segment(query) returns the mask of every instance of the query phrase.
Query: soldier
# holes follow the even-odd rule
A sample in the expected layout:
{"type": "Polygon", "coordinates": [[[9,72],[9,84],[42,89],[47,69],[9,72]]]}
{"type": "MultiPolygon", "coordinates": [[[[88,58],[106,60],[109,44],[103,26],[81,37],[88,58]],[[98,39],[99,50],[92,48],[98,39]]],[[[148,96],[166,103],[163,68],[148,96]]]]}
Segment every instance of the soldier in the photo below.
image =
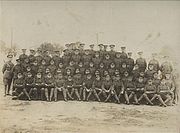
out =
{"type": "Polygon", "coordinates": [[[80,73],[83,75],[85,71],[85,69],[84,65],[82,61],[81,60],[78,64],[78,68],[80,69],[80,73]]]}
{"type": "Polygon", "coordinates": [[[103,48],[104,54],[109,53],[107,51],[108,45],[103,45],[104,50],[103,48]]]}
{"type": "Polygon", "coordinates": [[[58,66],[56,70],[56,71],[59,70],[60,70],[63,75],[65,75],[65,68],[62,61],[60,61],[58,66]]]}
{"type": "Polygon", "coordinates": [[[44,77],[45,71],[47,67],[45,59],[42,59],[40,66],[39,65],[39,70],[37,71],[41,71],[44,77]]]}
{"type": "Polygon", "coordinates": [[[134,67],[133,71],[132,69],[133,81],[137,81],[136,80],[138,77],[140,72],[138,64],[135,64],[134,67]]]}
{"type": "Polygon", "coordinates": [[[52,101],[52,99],[54,92],[55,85],[54,84],[54,79],[51,73],[48,73],[44,80],[45,82],[45,96],[47,101],[52,101]]]}
{"type": "Polygon", "coordinates": [[[68,68],[71,69],[71,73],[74,74],[75,72],[75,63],[72,59],[69,63],[69,64],[68,68]]]}
{"type": "Polygon", "coordinates": [[[115,55],[114,61],[117,69],[119,69],[122,64],[123,60],[121,57],[121,53],[120,52],[116,52],[115,55]]]}
{"type": "Polygon", "coordinates": [[[23,65],[25,59],[28,58],[28,55],[26,55],[26,49],[22,49],[22,53],[19,57],[20,60],[23,65]]]}
{"type": "Polygon", "coordinates": [[[37,56],[36,54],[35,58],[37,61],[38,65],[40,65],[42,61],[43,57],[42,56],[42,50],[40,49],[37,50],[37,56]]]}
{"type": "Polygon", "coordinates": [[[31,66],[30,65],[26,67],[26,69],[23,73],[23,74],[26,78],[28,75],[28,73],[31,73],[31,75],[33,71],[32,70],[31,66]]]}
{"type": "Polygon", "coordinates": [[[53,100],[57,101],[57,97],[58,91],[62,92],[61,91],[63,92],[64,101],[67,101],[67,94],[69,98],[70,97],[72,99],[73,99],[70,94],[68,90],[67,89],[66,87],[65,89],[65,79],[63,77],[62,73],[58,73],[55,78],[55,84],[54,97],[55,99],[53,100]]]}
{"type": "Polygon", "coordinates": [[[157,54],[155,53],[152,54],[152,59],[149,61],[148,66],[151,65],[153,65],[153,70],[157,71],[158,72],[160,67],[159,64],[158,60],[156,60],[156,58],[157,54]]]}
{"type": "Polygon", "coordinates": [[[84,48],[85,44],[84,43],[80,43],[79,46],[80,54],[81,56],[84,55],[84,48]]]}
{"type": "Polygon", "coordinates": [[[113,81],[112,84],[112,88],[111,86],[110,91],[105,101],[106,103],[108,101],[110,97],[114,96],[117,101],[117,103],[120,103],[120,100],[119,99],[121,94],[123,94],[123,90],[121,89],[125,89],[123,87],[123,85],[120,79],[120,75],[116,75],[116,77],[113,81]],[[118,94],[119,92],[119,96],[118,94]]]}
{"type": "MultiPolygon", "coordinates": [[[[102,81],[100,75],[96,74],[94,81],[93,79],[93,83],[92,87],[94,90],[94,92],[95,90],[98,95],[98,98],[100,94],[101,94],[102,90],[101,86],[102,88],[102,81]]],[[[88,99],[92,93],[89,93],[87,97],[88,99]]],[[[100,100],[101,99],[99,99],[99,100],[100,100]]]]}
{"type": "Polygon", "coordinates": [[[97,68],[98,68],[101,61],[100,55],[98,51],[96,51],[94,57],[93,56],[92,60],[97,70],[97,68]]]}
{"type": "Polygon", "coordinates": [[[28,99],[29,100],[31,100],[30,96],[31,97],[34,95],[31,95],[32,92],[37,91],[34,87],[34,79],[31,72],[28,72],[25,76],[25,87],[24,92],[28,99]]]}
{"type": "Polygon", "coordinates": [[[23,72],[22,65],[20,63],[20,59],[16,59],[16,63],[14,67],[12,68],[13,78],[13,82],[16,78],[17,80],[17,77],[18,73],[23,72]]]}
{"type": "Polygon", "coordinates": [[[122,64],[119,71],[120,71],[120,75],[122,76],[126,70],[127,71],[128,71],[126,62],[122,62],[122,64]]]}
{"type": "Polygon", "coordinates": [[[31,65],[33,63],[35,59],[35,55],[36,53],[34,49],[30,49],[30,55],[28,56],[29,62],[31,65]]]}
{"type": "Polygon", "coordinates": [[[102,59],[104,57],[104,53],[103,48],[104,47],[103,44],[99,44],[98,47],[99,45],[99,52],[98,50],[100,58],[102,59]]]}
{"type": "Polygon", "coordinates": [[[139,58],[137,58],[136,63],[139,67],[140,71],[143,71],[143,73],[146,69],[147,65],[146,60],[142,57],[143,53],[144,52],[138,52],[139,58]]]}
{"type": "Polygon", "coordinates": [[[50,54],[49,56],[49,52],[50,51],[46,50],[44,52],[43,58],[45,61],[47,65],[49,65],[51,58],[50,54]]]}
{"type": "Polygon", "coordinates": [[[162,106],[166,107],[168,102],[172,100],[172,96],[171,98],[173,92],[172,92],[168,86],[167,87],[165,79],[162,79],[160,85],[158,87],[157,94],[155,95],[154,96],[151,100],[151,103],[154,99],[158,98],[158,99],[162,106]]]}
{"type": "Polygon", "coordinates": [[[159,86],[161,79],[159,79],[158,74],[156,71],[153,75],[152,83],[153,81],[153,83],[156,87],[157,88],[159,86]]]}
{"type": "Polygon", "coordinates": [[[98,71],[99,70],[101,76],[105,75],[104,74],[105,66],[104,68],[104,63],[102,61],[99,65],[98,71]]]}
{"type": "MultiPolygon", "coordinates": [[[[71,75],[67,75],[69,76],[65,79],[65,85],[64,83],[65,88],[68,93],[71,91],[71,94],[73,94],[75,90],[74,89],[74,81],[71,75]]],[[[72,95],[68,96],[72,99],[75,99],[71,97],[73,96],[72,95]]],[[[79,93],[77,91],[77,89],[75,93],[79,93]]]]}
{"type": "MultiPolygon", "coordinates": [[[[72,73],[70,68],[68,66],[65,70],[65,74],[64,77],[66,81],[68,77],[73,75],[73,73],[72,73]]],[[[74,81],[73,80],[73,82],[74,82],[74,81]]]]}
{"type": "Polygon", "coordinates": [[[31,66],[33,76],[35,76],[37,73],[39,69],[38,63],[36,59],[31,66]]]}
{"type": "Polygon", "coordinates": [[[96,69],[96,67],[95,69],[94,64],[91,60],[91,62],[89,62],[89,68],[92,75],[93,77],[96,69]]]}
{"type": "Polygon", "coordinates": [[[115,72],[115,69],[116,67],[114,62],[111,62],[109,67],[108,71],[111,77],[114,76],[115,72]]]}
{"type": "Polygon", "coordinates": [[[58,50],[53,51],[56,53],[52,56],[53,61],[54,59],[55,65],[57,68],[59,64],[62,60],[60,56],[60,51],[58,50]]]}
{"type": "Polygon", "coordinates": [[[90,96],[93,94],[100,103],[100,100],[98,96],[95,88],[93,84],[93,79],[91,74],[88,74],[84,80],[83,85],[83,98],[84,102],[85,100],[89,101],[90,96]],[[87,99],[86,97],[86,93],[88,93],[87,99]]]}
{"type": "Polygon", "coordinates": [[[135,84],[133,80],[133,76],[128,73],[128,71],[125,71],[123,76],[122,79],[124,87],[124,95],[126,102],[126,104],[129,104],[130,103],[130,99],[131,99],[135,92],[135,84]]]}
{"type": "Polygon", "coordinates": [[[94,49],[94,44],[90,44],[89,46],[90,48],[90,52],[91,58],[94,57],[95,52],[94,49]]]}
{"type": "Polygon", "coordinates": [[[163,78],[164,77],[166,73],[170,73],[174,70],[173,69],[172,65],[169,60],[169,56],[164,56],[165,61],[161,64],[160,70],[162,73],[163,78]]]}
{"type": "Polygon", "coordinates": [[[34,79],[34,85],[35,89],[33,90],[36,90],[35,93],[36,100],[43,100],[44,98],[44,92],[45,94],[44,90],[45,84],[44,85],[44,80],[43,76],[41,72],[37,72],[37,73],[34,79]]]}
{"type": "Polygon", "coordinates": [[[52,58],[50,61],[50,65],[46,68],[49,68],[50,69],[50,73],[54,75],[56,70],[56,66],[54,60],[52,58]]]}
{"type": "Polygon", "coordinates": [[[145,86],[143,95],[140,96],[138,100],[139,103],[144,97],[148,103],[148,104],[153,105],[153,104],[150,99],[154,96],[157,91],[156,88],[157,87],[153,84],[152,79],[149,79],[147,84],[145,86]]]}
{"type": "Polygon", "coordinates": [[[73,86],[74,90],[74,91],[71,92],[71,97],[75,91],[75,94],[79,101],[82,99],[80,98],[83,90],[83,76],[81,74],[79,69],[77,68],[75,71],[75,73],[73,77],[74,81],[74,88],[73,86]]]}
{"type": "Polygon", "coordinates": [[[88,67],[89,63],[91,60],[90,50],[89,49],[85,49],[87,50],[84,50],[84,55],[82,55],[82,61],[84,62],[84,66],[87,67],[88,67]]]}
{"type": "Polygon", "coordinates": [[[149,64],[148,67],[148,69],[145,73],[147,79],[152,79],[153,78],[153,74],[156,72],[158,72],[154,70],[154,65],[153,64],[149,64]]]}
{"type": "Polygon", "coordinates": [[[12,94],[14,97],[13,96],[12,100],[16,100],[21,98],[24,93],[23,90],[24,92],[25,82],[25,81],[21,72],[18,72],[17,75],[17,77],[14,81],[13,86],[14,90],[13,90],[12,94]]]}
{"type": "Polygon", "coordinates": [[[132,57],[132,52],[128,52],[128,58],[126,60],[127,68],[130,73],[131,73],[134,67],[134,59],[132,57]]]}
{"type": "Polygon", "coordinates": [[[30,65],[29,58],[27,58],[25,59],[23,65],[20,61],[21,68],[22,66],[23,71],[25,71],[28,65],[29,66],[30,65]]]}
{"type": "Polygon", "coordinates": [[[115,45],[111,44],[110,46],[109,44],[110,49],[109,54],[112,60],[113,59],[115,58],[116,51],[115,53],[114,47],[115,49],[115,45]]]}
{"type": "Polygon", "coordinates": [[[109,69],[107,68],[111,65],[110,64],[112,61],[109,54],[107,53],[106,53],[102,62],[103,62],[106,69],[109,69]]]}
{"type": "Polygon", "coordinates": [[[126,47],[121,47],[121,56],[120,56],[124,61],[127,57],[126,50],[126,47]]]}
{"type": "Polygon", "coordinates": [[[13,56],[11,55],[7,55],[8,61],[4,63],[6,64],[4,64],[2,70],[3,76],[3,81],[5,88],[5,92],[4,96],[9,95],[11,94],[9,94],[10,90],[12,81],[13,75],[12,71],[13,73],[14,63],[13,65],[12,60],[13,56]]]}
{"type": "Polygon", "coordinates": [[[70,51],[68,49],[64,49],[66,50],[63,50],[64,54],[62,57],[63,63],[65,67],[68,66],[71,56],[70,51]]]}
{"type": "Polygon", "coordinates": [[[73,57],[72,55],[71,60],[73,60],[74,61],[76,65],[80,62],[81,58],[81,56],[79,52],[80,52],[79,49],[75,49],[74,52],[73,57]]]}
{"type": "Polygon", "coordinates": [[[102,87],[101,85],[102,90],[100,94],[99,92],[99,96],[101,94],[103,94],[104,99],[105,97],[105,101],[106,103],[108,99],[107,99],[110,92],[111,94],[112,85],[112,81],[110,75],[106,75],[105,79],[102,81],[102,87]]]}

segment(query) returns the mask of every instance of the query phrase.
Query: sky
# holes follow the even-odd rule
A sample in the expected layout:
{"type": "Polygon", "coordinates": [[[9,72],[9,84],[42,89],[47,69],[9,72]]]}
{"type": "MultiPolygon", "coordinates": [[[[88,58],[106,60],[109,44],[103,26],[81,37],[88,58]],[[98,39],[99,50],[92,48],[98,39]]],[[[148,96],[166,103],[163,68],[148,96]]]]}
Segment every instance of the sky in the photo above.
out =
{"type": "Polygon", "coordinates": [[[10,46],[11,40],[11,31],[13,31],[13,43],[18,44],[18,47],[29,48],[36,47],[44,42],[58,43],[62,45],[68,43],[80,41],[88,45],[91,44],[97,44],[97,33],[98,35],[98,43],[111,44],[116,44],[116,50],[119,50],[121,46],[127,46],[127,51],[131,51],[135,53],[139,51],[143,51],[148,53],[159,52],[164,47],[168,47],[174,51],[171,53],[178,55],[180,48],[180,2],[176,1],[171,2],[169,1],[154,2],[136,1],[137,2],[129,1],[128,2],[122,1],[112,1],[114,2],[106,1],[86,1],[82,2],[74,1],[62,2],[54,1],[52,2],[48,1],[44,2],[40,1],[37,2],[33,1],[25,1],[27,2],[19,1],[14,2],[12,1],[0,1],[0,39],[10,46]]]}

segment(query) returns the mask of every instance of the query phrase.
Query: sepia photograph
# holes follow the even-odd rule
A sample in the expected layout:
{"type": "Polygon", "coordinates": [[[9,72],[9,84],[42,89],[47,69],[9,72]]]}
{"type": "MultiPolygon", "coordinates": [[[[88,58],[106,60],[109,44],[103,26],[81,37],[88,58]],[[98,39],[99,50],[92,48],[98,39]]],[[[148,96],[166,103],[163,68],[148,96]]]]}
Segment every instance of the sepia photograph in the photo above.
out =
{"type": "Polygon", "coordinates": [[[180,106],[179,102],[180,72],[180,1],[175,1],[88,1],[33,1],[29,0],[25,1],[20,0],[10,1],[0,0],[0,105],[0,133],[180,133],[180,106]]]}

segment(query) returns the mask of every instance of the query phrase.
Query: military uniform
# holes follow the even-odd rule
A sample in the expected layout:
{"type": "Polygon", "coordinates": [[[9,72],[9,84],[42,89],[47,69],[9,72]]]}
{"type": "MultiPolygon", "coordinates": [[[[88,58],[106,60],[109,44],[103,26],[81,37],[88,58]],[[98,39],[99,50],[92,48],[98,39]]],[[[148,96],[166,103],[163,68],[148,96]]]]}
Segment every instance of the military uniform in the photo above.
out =
{"type": "Polygon", "coordinates": [[[114,60],[115,64],[117,69],[119,69],[119,68],[122,64],[123,60],[120,56],[121,53],[120,52],[116,52],[114,60]]]}
{"type": "MultiPolygon", "coordinates": [[[[93,62],[95,67],[98,68],[101,61],[100,55],[99,57],[93,57],[92,60],[93,62]]],[[[96,51],[95,54],[95,55],[100,53],[96,51]]]]}
{"type": "Polygon", "coordinates": [[[127,68],[130,73],[131,73],[134,67],[134,60],[135,59],[131,58],[132,53],[130,51],[128,54],[128,58],[126,60],[127,68]]]}
{"type": "Polygon", "coordinates": [[[34,81],[34,85],[35,89],[37,89],[35,93],[36,100],[37,99],[45,100],[44,99],[44,90],[45,84],[44,83],[44,79],[41,75],[41,78],[40,78],[36,76],[35,75],[34,81]]]}
{"type": "Polygon", "coordinates": [[[30,65],[31,64],[35,61],[35,50],[34,49],[30,49],[30,55],[28,57],[30,65]]]}
{"type": "Polygon", "coordinates": [[[120,56],[122,60],[123,58],[123,60],[127,59],[127,56],[128,58],[126,51],[125,53],[126,47],[121,47],[122,53],[121,51],[121,56],[120,56]]]}
{"type": "MultiPolygon", "coordinates": [[[[147,64],[145,59],[141,57],[139,57],[136,61],[136,63],[139,67],[140,71],[144,71],[143,72],[146,70],[147,64]]],[[[142,52],[138,52],[139,56],[140,55],[144,54],[142,52]]]]}
{"type": "Polygon", "coordinates": [[[15,60],[18,62],[12,69],[13,75],[13,80],[16,79],[17,79],[17,77],[18,73],[23,72],[23,69],[20,63],[20,59],[15,60]]]}
{"type": "Polygon", "coordinates": [[[173,70],[172,66],[170,62],[166,61],[167,62],[163,62],[161,65],[160,70],[162,73],[164,75],[168,73],[171,73],[173,70]]]}
{"type": "Polygon", "coordinates": [[[84,55],[82,57],[82,61],[84,62],[84,66],[87,67],[89,66],[89,63],[91,60],[90,50],[86,49],[84,55]]]}
{"type": "Polygon", "coordinates": [[[115,53],[114,49],[115,45],[109,45],[110,49],[110,51],[108,52],[112,60],[113,59],[115,58],[116,51],[115,53]]]}
{"type": "Polygon", "coordinates": [[[53,61],[54,59],[55,65],[57,68],[59,64],[59,63],[63,61],[62,60],[59,54],[59,50],[56,50],[55,52],[56,54],[52,56],[53,61]]]}
{"type": "Polygon", "coordinates": [[[73,60],[74,61],[76,65],[80,62],[81,58],[81,56],[79,52],[79,49],[75,49],[75,51],[72,57],[71,56],[71,60],[73,60]]]}
{"type": "Polygon", "coordinates": [[[64,54],[62,57],[63,63],[65,66],[69,66],[68,65],[70,61],[71,57],[70,51],[67,49],[66,49],[62,52],[64,52],[64,54]]]}
{"type": "MultiPolygon", "coordinates": [[[[22,64],[23,62],[24,64],[24,60],[28,58],[28,55],[25,54],[25,52],[19,56],[19,58],[22,64]]],[[[23,50],[23,49],[22,48],[22,50],[23,50]]],[[[25,49],[24,48],[24,50],[25,50],[25,49]]]]}

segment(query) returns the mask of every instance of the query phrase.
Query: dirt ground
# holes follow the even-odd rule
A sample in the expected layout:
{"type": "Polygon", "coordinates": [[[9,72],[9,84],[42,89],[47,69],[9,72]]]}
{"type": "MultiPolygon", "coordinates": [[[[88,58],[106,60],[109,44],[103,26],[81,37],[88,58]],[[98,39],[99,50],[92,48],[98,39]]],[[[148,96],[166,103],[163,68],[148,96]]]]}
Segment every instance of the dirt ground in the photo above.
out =
{"type": "Polygon", "coordinates": [[[0,102],[0,132],[3,133],[121,133],[119,132],[128,133],[180,133],[180,129],[178,127],[180,122],[179,119],[179,110],[178,106],[168,107],[164,108],[162,107],[141,105],[139,106],[128,105],[120,104],[91,102],[84,102],[70,101],[66,102],[62,101],[55,102],[35,101],[13,101],[10,96],[6,97],[3,97],[3,89],[1,89],[0,102]]]}

